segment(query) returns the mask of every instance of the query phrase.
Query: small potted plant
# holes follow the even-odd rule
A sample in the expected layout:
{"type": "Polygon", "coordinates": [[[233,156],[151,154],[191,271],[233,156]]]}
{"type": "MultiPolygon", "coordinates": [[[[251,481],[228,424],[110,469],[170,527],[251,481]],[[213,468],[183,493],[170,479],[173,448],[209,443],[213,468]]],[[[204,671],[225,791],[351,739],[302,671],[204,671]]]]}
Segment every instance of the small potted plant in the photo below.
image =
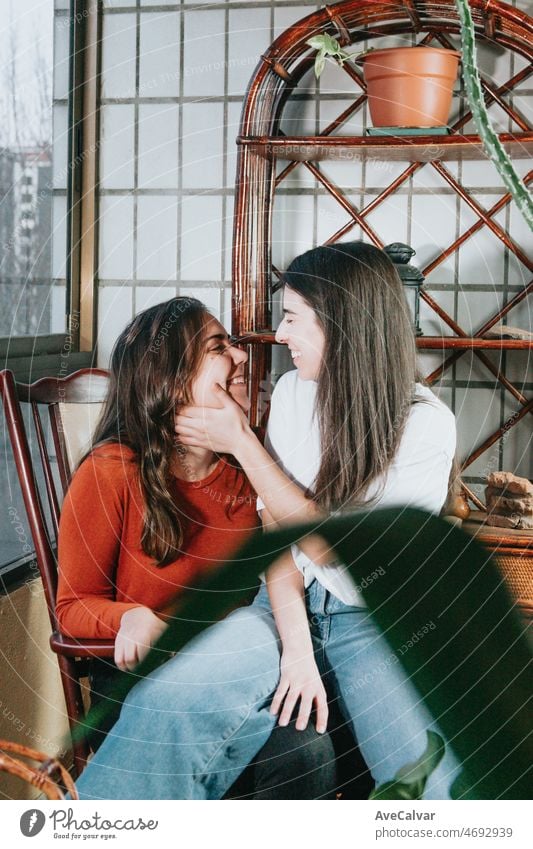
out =
{"type": "Polygon", "coordinates": [[[317,35],[305,42],[318,51],[315,61],[315,75],[319,78],[324,69],[327,58],[331,57],[341,65],[349,59],[362,64],[366,83],[371,118],[374,127],[395,127],[418,128],[445,127],[447,123],[451,105],[453,87],[457,74],[460,52],[450,49],[427,47],[399,47],[367,51],[355,54],[348,54],[334,37],[327,35],[317,35]]]}

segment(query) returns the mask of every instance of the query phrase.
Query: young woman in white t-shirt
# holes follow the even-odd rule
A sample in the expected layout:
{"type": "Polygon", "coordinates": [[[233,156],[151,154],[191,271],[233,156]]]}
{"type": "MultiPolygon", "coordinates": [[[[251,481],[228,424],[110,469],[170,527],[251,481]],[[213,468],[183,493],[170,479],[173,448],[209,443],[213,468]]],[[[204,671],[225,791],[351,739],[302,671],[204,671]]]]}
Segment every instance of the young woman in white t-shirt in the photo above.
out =
{"type": "MultiPolygon", "coordinates": [[[[178,420],[178,432],[184,443],[209,444],[217,450],[229,450],[229,442],[257,492],[264,525],[270,528],[313,519],[321,514],[364,508],[409,505],[438,514],[445,503],[456,444],[454,414],[418,379],[415,341],[402,285],[392,262],[383,251],[362,241],[312,249],[294,260],[283,277],[283,316],[275,341],[288,346],[296,369],[281,376],[272,395],[265,450],[231,401],[221,390],[221,410],[189,408],[178,420]]],[[[368,710],[349,710],[359,744],[375,777],[384,771],[375,767],[365,739],[383,734],[381,765],[406,762],[417,753],[403,748],[401,729],[395,746],[394,724],[410,732],[411,710],[402,711],[398,689],[403,689],[403,673],[366,613],[362,597],[341,565],[331,565],[331,553],[318,541],[307,541],[284,555],[267,576],[268,593],[282,642],[281,677],[271,708],[283,725],[297,712],[297,727],[305,728],[312,708],[316,710],[318,728],[324,730],[327,720],[326,693],[314,658],[307,624],[310,593],[320,594],[315,604],[332,613],[325,621],[329,628],[349,606],[359,608],[348,630],[353,633],[353,660],[358,652],[355,631],[362,629],[369,646],[348,677],[350,694],[339,692],[344,705],[367,681],[368,672],[385,666],[374,682],[375,700],[368,710]],[[395,719],[383,721],[388,699],[395,719]]],[[[419,755],[425,746],[424,733],[416,743],[419,755]]],[[[419,715],[425,713],[421,705],[415,706],[419,715]]],[[[386,774],[391,778],[395,769],[391,766],[386,774]]]]}
{"type": "MultiPolygon", "coordinates": [[[[426,747],[426,730],[436,726],[370,617],[352,581],[322,541],[311,537],[281,556],[251,606],[238,610],[197,637],[182,652],[134,688],[127,697],[119,721],[77,785],[82,798],[219,798],[260,749],[276,721],[285,726],[295,714],[299,730],[307,726],[312,712],[318,731],[326,731],[328,711],[324,678],[327,674],[376,782],[390,780],[401,766],[418,758],[426,747]]],[[[417,506],[438,514],[444,502],[455,448],[455,425],[452,413],[417,381],[415,344],[401,282],[390,260],[380,249],[358,242],[314,249],[295,259],[284,276],[283,319],[275,338],[289,347],[296,369],[280,379],[273,395],[266,449],[260,444],[237,406],[220,387],[220,408],[188,408],[177,417],[177,430],[183,444],[207,447],[235,455],[258,494],[264,527],[270,528],[313,519],[335,512],[395,504],[417,506]]],[[[427,785],[426,798],[446,798],[457,766],[450,749],[427,785]]]]}

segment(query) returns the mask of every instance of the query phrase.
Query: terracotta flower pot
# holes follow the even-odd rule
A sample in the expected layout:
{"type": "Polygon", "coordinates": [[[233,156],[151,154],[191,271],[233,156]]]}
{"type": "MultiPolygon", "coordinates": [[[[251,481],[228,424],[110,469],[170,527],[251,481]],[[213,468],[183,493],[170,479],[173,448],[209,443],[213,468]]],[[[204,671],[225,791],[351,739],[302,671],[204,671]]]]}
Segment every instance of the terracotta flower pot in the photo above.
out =
{"type": "Polygon", "coordinates": [[[361,58],[368,93],[369,105],[372,122],[375,127],[428,127],[443,126],[447,124],[451,103],[453,86],[456,78],[460,53],[454,50],[426,47],[402,47],[371,51],[361,58]]]}

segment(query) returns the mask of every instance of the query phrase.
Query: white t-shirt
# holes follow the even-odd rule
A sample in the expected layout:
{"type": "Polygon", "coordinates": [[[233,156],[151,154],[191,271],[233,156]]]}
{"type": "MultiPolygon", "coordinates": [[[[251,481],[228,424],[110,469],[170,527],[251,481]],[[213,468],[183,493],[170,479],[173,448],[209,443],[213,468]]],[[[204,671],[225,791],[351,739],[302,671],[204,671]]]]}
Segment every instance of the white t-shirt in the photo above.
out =
{"type": "MultiPolygon", "coordinates": [[[[427,387],[417,383],[415,397],[424,403],[413,403],[397,452],[383,482],[375,481],[367,492],[368,497],[380,491],[377,499],[368,509],[396,506],[418,507],[438,515],[446,499],[449,476],[456,446],[455,416],[427,387]]],[[[313,484],[318,472],[321,452],[318,422],[315,415],[316,381],[302,381],[294,369],[281,377],[273,392],[265,447],[291,479],[305,489],[313,484]]],[[[292,552],[296,565],[303,574],[306,587],[316,578],[328,590],[346,604],[364,606],[364,602],[345,567],[339,564],[324,566],[316,566],[297,546],[292,546],[292,552]]],[[[258,498],[258,511],[265,506],[258,498]]]]}

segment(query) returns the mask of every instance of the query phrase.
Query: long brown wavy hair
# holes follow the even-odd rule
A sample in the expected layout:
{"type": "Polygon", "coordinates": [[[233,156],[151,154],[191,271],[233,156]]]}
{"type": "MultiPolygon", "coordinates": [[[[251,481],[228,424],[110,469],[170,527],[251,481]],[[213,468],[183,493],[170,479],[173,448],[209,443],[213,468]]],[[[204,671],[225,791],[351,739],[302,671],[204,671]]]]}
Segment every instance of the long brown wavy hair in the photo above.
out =
{"type": "Polygon", "coordinates": [[[195,298],[177,297],[143,311],[130,322],[117,339],[111,356],[109,389],[103,411],[92,440],[92,450],[100,446],[117,442],[127,446],[134,452],[145,509],[144,522],[141,543],[143,551],[161,566],[167,565],[178,556],[184,537],[179,511],[170,492],[171,467],[176,447],[175,443],[174,418],[178,397],[183,404],[191,403],[191,385],[204,355],[204,327],[210,316],[205,306],[195,298]]]}
{"type": "Polygon", "coordinates": [[[392,262],[382,250],[361,241],[315,248],[295,258],[283,276],[283,283],[299,294],[313,309],[325,335],[325,346],[319,375],[315,409],[318,420],[321,443],[320,467],[310,495],[328,512],[369,503],[364,494],[371,483],[384,474],[395,456],[414,397],[417,375],[415,341],[408,308],[399,276],[392,262]]]}

